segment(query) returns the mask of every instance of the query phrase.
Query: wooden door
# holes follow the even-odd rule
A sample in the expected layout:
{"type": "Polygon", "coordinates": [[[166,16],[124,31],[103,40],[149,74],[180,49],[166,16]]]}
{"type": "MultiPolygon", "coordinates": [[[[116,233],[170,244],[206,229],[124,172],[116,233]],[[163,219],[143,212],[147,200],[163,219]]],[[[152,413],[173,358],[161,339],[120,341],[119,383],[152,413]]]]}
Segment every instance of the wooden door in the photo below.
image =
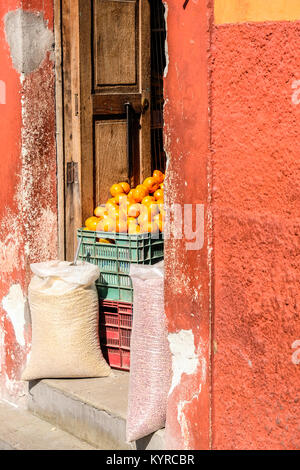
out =
{"type": "Polygon", "coordinates": [[[151,86],[150,55],[150,11],[149,0],[62,0],[62,26],[64,97],[65,184],[65,208],[66,258],[71,259],[74,253],[76,241],[76,229],[81,226],[86,218],[92,214],[95,206],[106,201],[109,195],[109,189],[112,184],[119,181],[128,181],[132,184],[137,184],[151,172],[151,139],[150,132],[151,120],[150,105],[151,101],[150,90],[151,86]],[[130,136],[130,163],[128,159],[128,129],[126,115],[126,102],[129,106],[131,119],[130,136]]]}

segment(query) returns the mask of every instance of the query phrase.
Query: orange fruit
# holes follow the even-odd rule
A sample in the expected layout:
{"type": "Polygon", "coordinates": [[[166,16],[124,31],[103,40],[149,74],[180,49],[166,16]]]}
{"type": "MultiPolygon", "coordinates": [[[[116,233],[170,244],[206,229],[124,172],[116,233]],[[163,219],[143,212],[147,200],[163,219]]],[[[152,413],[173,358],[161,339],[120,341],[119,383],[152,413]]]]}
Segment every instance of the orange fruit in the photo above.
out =
{"type": "Polygon", "coordinates": [[[164,189],[164,183],[162,183],[159,185],[160,189],[164,189]]]}
{"type": "Polygon", "coordinates": [[[128,217],[127,219],[127,223],[128,225],[133,224],[137,225],[137,223],[138,223],[136,218],[134,217],[128,217]]]}
{"type": "Polygon", "coordinates": [[[126,203],[119,206],[120,214],[121,212],[124,213],[127,217],[128,209],[132,204],[128,201],[126,201],[126,203]]]}
{"type": "Polygon", "coordinates": [[[113,244],[113,241],[108,239],[100,238],[96,240],[98,241],[96,242],[100,243],[109,244],[113,244]]]}
{"type": "Polygon", "coordinates": [[[89,217],[85,222],[85,226],[90,230],[96,230],[96,227],[98,223],[100,220],[99,218],[92,216],[93,217],[89,217]]]}
{"type": "Polygon", "coordinates": [[[115,220],[110,217],[106,217],[108,218],[103,219],[98,223],[97,227],[97,231],[112,232],[116,231],[115,230],[116,226],[115,220]]]}
{"type": "Polygon", "coordinates": [[[141,227],[149,222],[151,222],[151,218],[149,221],[148,214],[146,213],[141,215],[140,215],[137,220],[138,220],[138,223],[141,227]]]}
{"type": "Polygon", "coordinates": [[[119,184],[123,189],[124,193],[128,194],[130,191],[130,185],[126,182],[120,182],[119,184]]]}
{"type": "Polygon", "coordinates": [[[159,183],[152,177],[147,177],[143,183],[144,186],[148,189],[149,193],[154,193],[159,187],[159,183]]]}
{"type": "Polygon", "coordinates": [[[115,184],[111,186],[110,191],[111,194],[114,198],[117,194],[124,193],[123,187],[119,184],[115,184]]]}
{"type": "Polygon", "coordinates": [[[146,195],[150,194],[149,193],[149,191],[146,186],[142,183],[142,184],[137,185],[136,188],[137,190],[137,188],[142,189],[146,192],[146,195]]]}
{"type": "Polygon", "coordinates": [[[142,204],[145,205],[149,205],[150,203],[155,201],[155,198],[153,196],[147,195],[149,196],[144,197],[142,201],[142,204]]]}
{"type": "Polygon", "coordinates": [[[155,191],[154,196],[156,200],[158,200],[163,199],[164,195],[164,193],[163,189],[159,189],[155,191]]]}
{"type": "Polygon", "coordinates": [[[94,211],[95,216],[98,218],[104,217],[107,213],[106,207],[102,206],[98,206],[94,211]]]}
{"type": "Polygon", "coordinates": [[[140,204],[136,203],[131,205],[130,205],[127,212],[129,217],[138,217],[140,215],[141,211],[141,209],[140,204]]]}
{"type": "Polygon", "coordinates": [[[164,202],[162,200],[158,200],[157,203],[157,204],[159,208],[160,213],[164,213],[165,215],[165,211],[164,202]]]}
{"type": "Polygon", "coordinates": [[[116,228],[116,232],[123,233],[127,233],[127,224],[126,220],[117,219],[116,228]]]}
{"type": "Polygon", "coordinates": [[[127,218],[127,211],[118,206],[114,207],[111,207],[108,211],[109,217],[113,218],[111,219],[122,220],[126,220],[127,218]]]}
{"type": "Polygon", "coordinates": [[[162,219],[163,222],[165,222],[166,216],[166,214],[164,210],[161,210],[160,215],[162,219]]]}
{"type": "Polygon", "coordinates": [[[85,226],[87,227],[96,220],[98,220],[98,218],[94,216],[90,216],[92,217],[87,218],[85,222],[85,226]]]}
{"type": "Polygon", "coordinates": [[[117,204],[115,198],[111,198],[106,202],[105,206],[107,210],[112,206],[117,207],[117,204]]]}
{"type": "Polygon", "coordinates": [[[127,195],[129,201],[132,202],[130,201],[134,202],[134,198],[133,193],[134,195],[134,189],[131,189],[127,195]]]}
{"type": "Polygon", "coordinates": [[[165,211],[164,205],[164,201],[163,200],[160,200],[156,201],[160,211],[161,212],[165,211]]]}
{"type": "Polygon", "coordinates": [[[148,222],[146,223],[141,225],[141,232],[144,233],[150,232],[153,233],[157,233],[159,230],[159,228],[156,222],[148,222]]]}
{"type": "Polygon", "coordinates": [[[126,204],[127,200],[127,195],[123,193],[120,193],[116,195],[114,199],[115,199],[116,203],[116,204],[120,205],[122,204],[126,204]]]}
{"type": "Polygon", "coordinates": [[[152,217],[151,216],[151,211],[148,206],[144,206],[142,211],[141,212],[140,216],[138,218],[138,222],[141,226],[149,222],[151,222],[152,217]]]}
{"type": "Polygon", "coordinates": [[[130,224],[128,228],[128,233],[134,235],[139,234],[141,231],[141,227],[139,225],[135,224],[130,224]]]}
{"type": "Polygon", "coordinates": [[[159,170],[155,170],[153,173],[153,177],[159,184],[163,183],[164,179],[164,174],[159,170]]]}
{"type": "Polygon", "coordinates": [[[119,215],[118,216],[120,220],[125,220],[126,222],[127,218],[127,208],[125,207],[120,207],[119,211],[119,215]]]}
{"type": "Polygon", "coordinates": [[[110,205],[107,210],[110,217],[120,216],[119,215],[119,206],[115,205],[110,205]]]}
{"type": "Polygon", "coordinates": [[[136,203],[137,202],[141,202],[148,194],[147,189],[142,185],[138,185],[135,189],[133,193],[133,197],[136,203]]]}
{"type": "Polygon", "coordinates": [[[151,202],[148,206],[151,216],[151,218],[152,218],[160,212],[158,204],[155,202],[151,202]]]}

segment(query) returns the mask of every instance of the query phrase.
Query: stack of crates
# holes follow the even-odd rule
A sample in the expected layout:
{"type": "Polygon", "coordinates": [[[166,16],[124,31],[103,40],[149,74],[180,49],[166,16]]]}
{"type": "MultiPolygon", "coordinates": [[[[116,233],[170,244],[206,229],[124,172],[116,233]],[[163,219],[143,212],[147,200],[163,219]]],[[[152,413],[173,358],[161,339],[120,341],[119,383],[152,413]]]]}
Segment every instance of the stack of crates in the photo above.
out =
{"type": "Polygon", "coordinates": [[[162,260],[164,255],[164,248],[163,235],[147,233],[132,235],[124,233],[116,233],[98,232],[78,229],[78,239],[82,239],[79,255],[80,259],[97,265],[100,269],[100,276],[96,283],[99,297],[100,311],[100,340],[103,353],[111,367],[123,370],[130,370],[130,339],[132,326],[133,304],[133,288],[129,273],[131,263],[152,265],[162,260]],[[99,242],[108,239],[110,243],[99,242]]]}

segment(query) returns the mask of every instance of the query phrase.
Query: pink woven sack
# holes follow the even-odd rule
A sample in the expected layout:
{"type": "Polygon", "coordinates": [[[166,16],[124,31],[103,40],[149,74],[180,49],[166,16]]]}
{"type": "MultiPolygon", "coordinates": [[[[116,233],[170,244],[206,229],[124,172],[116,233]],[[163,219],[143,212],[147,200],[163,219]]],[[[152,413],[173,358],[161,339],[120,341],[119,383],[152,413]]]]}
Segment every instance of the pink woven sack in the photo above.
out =
{"type": "Polygon", "coordinates": [[[164,276],[163,261],[153,266],[132,265],[130,273],[132,280],[134,292],[133,313],[133,326],[131,340],[131,356],[128,411],[126,435],[129,442],[138,440],[160,429],[165,427],[167,398],[171,382],[171,355],[167,335],[166,320],[164,312],[164,276]]]}

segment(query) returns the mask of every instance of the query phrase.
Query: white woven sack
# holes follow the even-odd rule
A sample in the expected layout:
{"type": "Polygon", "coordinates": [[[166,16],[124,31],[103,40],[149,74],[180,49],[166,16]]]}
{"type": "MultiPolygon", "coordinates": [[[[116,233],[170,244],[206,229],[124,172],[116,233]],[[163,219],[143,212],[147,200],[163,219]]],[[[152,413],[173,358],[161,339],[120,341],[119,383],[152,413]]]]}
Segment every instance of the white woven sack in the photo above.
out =
{"type": "Polygon", "coordinates": [[[130,271],[134,292],[133,315],[133,328],[131,338],[131,354],[128,408],[126,437],[129,442],[140,439],[164,427],[166,419],[167,398],[171,382],[171,355],[167,335],[166,320],[164,310],[164,278],[163,261],[153,266],[132,265],[130,271]]]}
{"type": "Polygon", "coordinates": [[[103,357],[100,346],[98,328],[98,297],[94,282],[99,276],[99,267],[88,263],[78,262],[76,267],[67,262],[51,261],[46,263],[32,264],[31,269],[36,274],[29,285],[29,301],[32,323],[32,348],[29,362],[22,376],[22,380],[31,380],[45,378],[76,378],[109,376],[110,368],[103,357]]]}

